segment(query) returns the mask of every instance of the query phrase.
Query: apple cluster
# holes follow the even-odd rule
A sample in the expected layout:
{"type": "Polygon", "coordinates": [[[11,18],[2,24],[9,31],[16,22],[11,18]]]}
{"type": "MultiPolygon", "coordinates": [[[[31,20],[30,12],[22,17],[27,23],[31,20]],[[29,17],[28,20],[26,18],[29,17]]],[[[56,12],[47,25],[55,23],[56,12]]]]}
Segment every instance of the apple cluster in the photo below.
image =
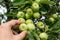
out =
{"type": "MultiPolygon", "coordinates": [[[[28,33],[30,33],[29,35],[30,37],[29,38],[28,36],[28,40],[41,40],[39,39],[43,40],[47,40],[49,36],[47,32],[49,31],[49,25],[46,24],[46,20],[47,18],[47,22],[52,23],[53,24],[56,20],[58,16],[58,14],[54,13],[52,15],[48,14],[50,15],[48,18],[47,12],[41,11],[40,13],[40,8],[41,8],[39,4],[41,2],[42,4],[42,1],[38,0],[36,0],[31,4],[32,5],[25,10],[27,11],[18,11],[17,16],[18,20],[22,21],[23,23],[19,25],[19,30],[22,31],[28,31],[28,33]],[[40,20],[43,19],[40,17],[44,16],[45,19],[44,20],[40,20]],[[37,19],[37,22],[34,23],[34,19],[37,19]],[[34,34],[35,33],[37,34],[33,36],[32,35],[31,36],[30,35],[31,34],[34,34]],[[33,39],[30,38],[32,36],[32,37],[33,38],[37,37],[35,38],[37,39],[33,39]],[[47,16],[47,17],[46,18],[46,16],[47,16]],[[39,20],[39,21],[38,22],[38,20],[39,20]],[[36,24],[35,25],[35,23],[36,23],[36,24]]],[[[49,1],[46,0],[48,4],[49,1]]],[[[43,3],[45,3],[44,0],[43,3]]],[[[55,5],[54,2],[53,4],[55,5]]],[[[52,3],[51,2],[51,4],[52,4],[52,3]]]]}

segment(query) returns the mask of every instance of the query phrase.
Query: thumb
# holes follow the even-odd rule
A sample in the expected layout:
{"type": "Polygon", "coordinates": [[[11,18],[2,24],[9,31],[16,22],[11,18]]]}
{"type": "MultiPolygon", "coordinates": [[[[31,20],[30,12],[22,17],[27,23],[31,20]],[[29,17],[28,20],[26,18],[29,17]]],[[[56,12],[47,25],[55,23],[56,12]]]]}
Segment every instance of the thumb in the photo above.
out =
{"type": "Polygon", "coordinates": [[[23,40],[25,37],[27,33],[28,32],[24,31],[23,32],[17,35],[16,38],[19,40],[23,40]]]}

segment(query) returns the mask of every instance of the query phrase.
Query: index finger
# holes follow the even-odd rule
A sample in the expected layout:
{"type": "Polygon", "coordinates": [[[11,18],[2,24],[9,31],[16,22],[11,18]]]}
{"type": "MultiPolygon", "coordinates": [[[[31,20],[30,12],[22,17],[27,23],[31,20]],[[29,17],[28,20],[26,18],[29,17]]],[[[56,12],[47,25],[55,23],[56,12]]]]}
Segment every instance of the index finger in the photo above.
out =
{"type": "Polygon", "coordinates": [[[20,24],[24,22],[17,20],[12,20],[8,22],[7,21],[7,25],[12,27],[13,26],[17,24],[20,24]]]}

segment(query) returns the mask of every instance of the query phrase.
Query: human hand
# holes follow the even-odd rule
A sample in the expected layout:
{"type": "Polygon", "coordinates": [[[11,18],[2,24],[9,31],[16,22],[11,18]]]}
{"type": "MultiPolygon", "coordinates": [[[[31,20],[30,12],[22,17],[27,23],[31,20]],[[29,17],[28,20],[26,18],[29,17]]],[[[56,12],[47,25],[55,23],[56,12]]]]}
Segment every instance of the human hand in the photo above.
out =
{"type": "Polygon", "coordinates": [[[0,40],[23,40],[27,33],[26,31],[21,32],[20,34],[14,35],[11,28],[13,27],[14,28],[16,24],[21,24],[22,22],[18,20],[11,20],[11,21],[4,23],[0,25],[0,40]]]}

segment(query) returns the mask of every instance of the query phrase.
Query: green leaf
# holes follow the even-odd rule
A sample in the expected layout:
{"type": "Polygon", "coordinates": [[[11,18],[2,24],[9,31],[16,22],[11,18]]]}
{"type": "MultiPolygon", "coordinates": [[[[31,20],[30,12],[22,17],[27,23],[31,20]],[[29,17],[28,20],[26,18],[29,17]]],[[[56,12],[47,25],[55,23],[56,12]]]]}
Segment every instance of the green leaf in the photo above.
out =
{"type": "Polygon", "coordinates": [[[40,2],[40,3],[45,4],[56,5],[56,3],[52,1],[50,1],[44,0],[46,1],[42,0],[40,2]]]}
{"type": "Polygon", "coordinates": [[[36,32],[32,32],[32,33],[36,40],[40,40],[39,36],[36,32]]]}
{"type": "Polygon", "coordinates": [[[23,0],[16,0],[12,3],[13,5],[14,6],[15,6],[23,4],[27,1],[23,0]]]}
{"type": "Polygon", "coordinates": [[[50,34],[48,40],[56,40],[56,36],[52,34],[50,34]]]}
{"type": "Polygon", "coordinates": [[[28,33],[29,38],[27,39],[31,40],[35,40],[31,32],[28,32],[28,33]]]}
{"type": "Polygon", "coordinates": [[[56,23],[51,27],[50,31],[55,33],[59,33],[60,31],[60,17],[59,20],[56,22],[58,23],[56,23]]]}

